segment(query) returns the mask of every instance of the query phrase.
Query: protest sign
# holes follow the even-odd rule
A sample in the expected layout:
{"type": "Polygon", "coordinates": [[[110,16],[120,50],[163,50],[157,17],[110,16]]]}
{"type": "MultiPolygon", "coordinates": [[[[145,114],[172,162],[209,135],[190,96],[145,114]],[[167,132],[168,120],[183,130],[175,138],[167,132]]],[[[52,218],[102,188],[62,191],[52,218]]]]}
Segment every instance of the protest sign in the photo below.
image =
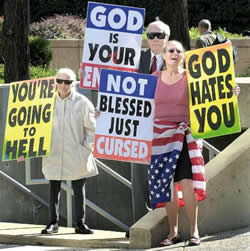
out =
{"type": "Polygon", "coordinates": [[[100,76],[100,69],[106,68],[110,69],[135,72],[138,68],[139,63],[142,39],[142,35],[144,24],[145,9],[124,6],[105,4],[100,3],[88,2],[87,20],[85,32],[82,63],[81,67],[84,73],[84,77],[80,82],[80,87],[97,90],[100,76]]]}
{"type": "Polygon", "coordinates": [[[100,77],[100,84],[98,96],[98,104],[97,106],[100,112],[100,115],[97,120],[97,124],[95,138],[94,156],[100,158],[141,163],[150,163],[153,134],[154,104],[154,95],[157,81],[157,77],[150,75],[102,69],[100,77]]]}
{"type": "Polygon", "coordinates": [[[192,50],[185,53],[189,91],[190,115],[191,129],[192,133],[195,138],[206,138],[229,134],[238,132],[241,130],[240,126],[237,99],[236,95],[233,94],[232,90],[235,86],[235,80],[234,67],[232,53],[232,46],[230,42],[195,50],[192,50]]]}
{"type": "Polygon", "coordinates": [[[7,160],[24,159],[48,155],[50,150],[50,142],[51,130],[53,115],[55,89],[55,77],[49,77],[47,78],[36,79],[10,83],[9,96],[4,139],[2,155],[2,161],[7,160]]]}

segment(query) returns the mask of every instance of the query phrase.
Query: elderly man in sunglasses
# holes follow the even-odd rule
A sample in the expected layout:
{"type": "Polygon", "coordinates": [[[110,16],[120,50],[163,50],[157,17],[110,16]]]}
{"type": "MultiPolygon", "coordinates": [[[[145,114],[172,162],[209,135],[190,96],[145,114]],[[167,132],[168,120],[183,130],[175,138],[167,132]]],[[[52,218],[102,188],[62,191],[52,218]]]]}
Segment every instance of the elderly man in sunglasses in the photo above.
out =
{"type": "Polygon", "coordinates": [[[170,29],[168,25],[163,22],[159,20],[158,20],[149,24],[146,31],[148,46],[149,44],[149,48],[145,50],[142,50],[140,60],[139,66],[139,70],[137,70],[141,73],[150,74],[154,72],[154,71],[158,71],[162,69],[163,65],[162,51],[165,44],[167,42],[170,35],[170,29]]]}
{"type": "MultiPolygon", "coordinates": [[[[140,60],[138,72],[146,74],[150,74],[163,68],[163,61],[162,54],[163,48],[167,41],[170,35],[170,29],[168,25],[161,21],[157,20],[149,24],[146,31],[149,48],[142,50],[140,60]]],[[[131,169],[132,190],[133,212],[133,221],[135,222],[137,221],[148,212],[149,201],[149,197],[147,177],[147,165],[137,164],[133,163],[131,169]]]]}
{"type": "Polygon", "coordinates": [[[58,95],[56,96],[52,128],[50,155],[43,158],[43,165],[42,170],[45,177],[49,180],[50,188],[50,216],[49,223],[46,228],[41,231],[41,234],[50,234],[58,232],[59,210],[59,204],[61,185],[61,180],[68,180],[72,181],[72,186],[74,191],[75,209],[75,232],[79,234],[92,234],[93,232],[85,223],[85,188],[86,178],[97,175],[98,173],[92,154],[92,145],[94,141],[94,135],[96,122],[95,117],[95,111],[91,102],[84,96],[76,92],[73,85],[76,79],[75,73],[71,69],[63,68],[56,73],[56,80],[58,95]]]}

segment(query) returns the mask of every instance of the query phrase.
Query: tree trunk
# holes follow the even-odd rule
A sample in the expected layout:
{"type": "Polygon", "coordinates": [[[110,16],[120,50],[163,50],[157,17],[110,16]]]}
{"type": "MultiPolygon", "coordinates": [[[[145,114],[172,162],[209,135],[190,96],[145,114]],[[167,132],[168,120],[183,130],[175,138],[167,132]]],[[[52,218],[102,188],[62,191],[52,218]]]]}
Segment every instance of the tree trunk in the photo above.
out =
{"type": "Polygon", "coordinates": [[[188,17],[187,0],[170,0],[166,1],[162,1],[162,6],[164,6],[162,9],[162,15],[160,15],[160,19],[164,22],[168,24],[170,27],[171,32],[170,39],[172,40],[176,40],[181,42],[186,50],[190,50],[190,39],[189,34],[188,17]]]}
{"type": "Polygon", "coordinates": [[[4,73],[5,83],[9,83],[15,81],[28,79],[30,78],[29,71],[29,60],[30,62],[29,51],[28,38],[30,13],[29,12],[29,0],[4,0],[4,16],[3,33],[3,37],[4,59],[5,69],[4,73]]]}

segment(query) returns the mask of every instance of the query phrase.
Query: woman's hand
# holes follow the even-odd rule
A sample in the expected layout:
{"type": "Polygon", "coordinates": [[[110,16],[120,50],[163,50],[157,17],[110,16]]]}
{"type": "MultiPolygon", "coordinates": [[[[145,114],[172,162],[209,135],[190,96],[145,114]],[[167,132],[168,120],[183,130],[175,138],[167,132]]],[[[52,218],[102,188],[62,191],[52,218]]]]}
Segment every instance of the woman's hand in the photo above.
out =
{"type": "Polygon", "coordinates": [[[240,92],[240,88],[238,84],[237,85],[236,83],[235,88],[232,89],[233,94],[237,96],[238,96],[240,92]]]}
{"type": "Polygon", "coordinates": [[[81,67],[81,64],[78,72],[79,79],[83,79],[85,76],[86,75],[85,70],[84,71],[81,67]]]}
{"type": "Polygon", "coordinates": [[[95,119],[96,119],[100,116],[100,112],[97,108],[96,106],[95,111],[95,119]]]}

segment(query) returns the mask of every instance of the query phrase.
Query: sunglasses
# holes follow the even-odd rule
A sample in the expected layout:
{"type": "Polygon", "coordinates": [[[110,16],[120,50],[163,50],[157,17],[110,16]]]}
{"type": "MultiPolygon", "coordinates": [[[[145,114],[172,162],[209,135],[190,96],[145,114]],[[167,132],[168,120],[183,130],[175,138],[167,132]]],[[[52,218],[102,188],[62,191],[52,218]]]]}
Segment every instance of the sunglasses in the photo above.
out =
{"type": "Polygon", "coordinates": [[[157,38],[158,39],[165,39],[166,35],[165,32],[160,33],[162,32],[151,32],[150,34],[150,32],[146,34],[148,39],[151,40],[153,40],[156,36],[157,38]]]}
{"type": "Polygon", "coordinates": [[[66,85],[71,85],[73,81],[74,80],[66,80],[60,79],[56,79],[56,82],[59,84],[63,84],[64,83],[66,85]]]}
{"type": "Polygon", "coordinates": [[[169,49],[168,52],[172,54],[173,53],[176,51],[178,54],[182,53],[182,51],[178,49],[169,49]]]}

